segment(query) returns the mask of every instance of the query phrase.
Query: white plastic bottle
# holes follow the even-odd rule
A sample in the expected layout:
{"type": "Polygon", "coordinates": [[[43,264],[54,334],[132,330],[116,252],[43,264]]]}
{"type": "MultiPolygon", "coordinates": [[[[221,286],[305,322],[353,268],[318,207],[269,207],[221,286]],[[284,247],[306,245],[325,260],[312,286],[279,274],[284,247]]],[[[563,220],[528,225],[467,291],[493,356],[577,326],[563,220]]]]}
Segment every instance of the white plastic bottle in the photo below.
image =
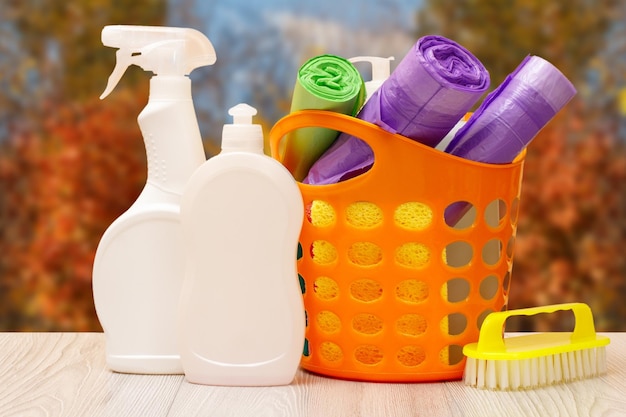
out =
{"type": "Polygon", "coordinates": [[[348,59],[351,63],[368,62],[371,64],[372,74],[372,80],[365,82],[366,94],[366,102],[373,94],[390,75],[391,69],[390,70],[391,63],[395,58],[392,56],[386,58],[373,56],[359,56],[348,59]]]}
{"type": "Polygon", "coordinates": [[[298,368],[304,344],[305,312],[296,267],[297,245],[303,217],[303,203],[301,194],[293,177],[279,162],[263,154],[263,135],[260,125],[251,124],[255,109],[245,104],[239,104],[229,110],[235,122],[224,126],[221,153],[205,162],[194,174],[185,190],[181,204],[181,218],[187,253],[187,273],[182,292],[180,308],[180,349],[184,372],[188,381],[200,384],[234,386],[264,386],[290,384],[298,368]]]}
{"type": "Polygon", "coordinates": [[[106,336],[106,360],[109,368],[117,372],[155,374],[181,374],[182,370],[176,337],[176,317],[180,292],[184,275],[184,256],[180,217],[180,199],[183,189],[191,175],[206,159],[191,96],[191,80],[187,76],[194,68],[213,64],[216,59],[213,47],[207,38],[198,31],[182,28],[127,26],[107,26],[101,31],[104,45],[118,48],[116,65],[101,99],[111,92],[129,65],[134,64],[155,74],[150,81],[150,98],[138,119],[146,148],[148,168],[147,182],[136,202],[107,228],[98,246],[93,267],[93,294],[97,314],[106,336]]]}

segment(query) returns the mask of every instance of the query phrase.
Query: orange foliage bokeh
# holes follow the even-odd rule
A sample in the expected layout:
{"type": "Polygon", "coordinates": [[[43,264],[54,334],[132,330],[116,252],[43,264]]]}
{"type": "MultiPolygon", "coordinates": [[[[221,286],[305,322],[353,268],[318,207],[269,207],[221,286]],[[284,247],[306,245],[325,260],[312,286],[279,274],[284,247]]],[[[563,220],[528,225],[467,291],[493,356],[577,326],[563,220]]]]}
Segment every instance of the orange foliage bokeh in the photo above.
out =
{"type": "Polygon", "coordinates": [[[139,113],[144,104],[136,98],[142,96],[119,91],[105,102],[96,101],[72,105],[55,105],[49,102],[41,133],[29,132],[12,137],[0,156],[0,177],[5,184],[4,203],[6,220],[0,241],[5,282],[4,302],[0,310],[0,326],[6,329],[92,330],[99,328],[93,306],[91,287],[91,270],[96,247],[101,235],[115,217],[122,213],[140,192],[145,182],[145,157],[139,128],[129,129],[128,118],[139,113]],[[6,311],[10,305],[22,311],[6,311]]]}

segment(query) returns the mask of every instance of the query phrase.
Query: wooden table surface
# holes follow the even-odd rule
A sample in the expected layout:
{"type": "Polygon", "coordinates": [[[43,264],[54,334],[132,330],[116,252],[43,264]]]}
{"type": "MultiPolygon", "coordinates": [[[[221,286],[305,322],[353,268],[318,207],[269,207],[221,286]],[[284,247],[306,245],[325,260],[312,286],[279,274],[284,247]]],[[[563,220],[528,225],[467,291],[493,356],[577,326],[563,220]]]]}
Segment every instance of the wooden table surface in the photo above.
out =
{"type": "Polygon", "coordinates": [[[243,388],[202,386],[187,383],[182,375],[163,376],[118,374],[107,370],[104,360],[104,335],[99,333],[0,333],[0,416],[91,416],[321,416],[325,417],[372,416],[400,417],[405,416],[524,416],[626,416],[626,333],[605,333],[612,339],[608,349],[608,373],[601,377],[533,390],[512,392],[494,392],[466,387],[460,381],[402,384],[354,382],[333,379],[299,371],[294,382],[289,386],[243,388]]]}

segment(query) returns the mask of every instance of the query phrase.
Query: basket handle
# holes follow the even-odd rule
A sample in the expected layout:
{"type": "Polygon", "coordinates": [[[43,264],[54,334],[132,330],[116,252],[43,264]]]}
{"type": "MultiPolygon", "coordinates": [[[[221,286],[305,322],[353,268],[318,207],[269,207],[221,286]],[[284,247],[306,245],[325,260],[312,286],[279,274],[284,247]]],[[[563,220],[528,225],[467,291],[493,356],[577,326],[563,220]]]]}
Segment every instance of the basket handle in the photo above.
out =
{"type": "MultiPolygon", "coordinates": [[[[318,110],[301,110],[289,114],[278,121],[272,128],[269,134],[270,148],[272,157],[280,161],[279,144],[283,137],[290,132],[301,128],[312,127],[320,127],[340,131],[356,137],[366,142],[372,149],[376,158],[380,156],[384,157],[384,141],[395,140],[409,141],[410,140],[399,134],[390,133],[376,125],[362,120],[355,117],[332,111],[318,110]]],[[[414,141],[414,145],[421,145],[414,141]]]]}
{"type": "Polygon", "coordinates": [[[506,319],[513,316],[529,316],[544,313],[552,313],[558,311],[570,310],[574,313],[575,319],[575,326],[571,336],[571,341],[576,342],[595,339],[596,336],[592,313],[590,307],[584,303],[565,303],[559,304],[519,309],[507,311],[490,313],[485,319],[481,327],[479,339],[476,350],[479,352],[502,352],[506,351],[503,336],[503,331],[506,319]]]}

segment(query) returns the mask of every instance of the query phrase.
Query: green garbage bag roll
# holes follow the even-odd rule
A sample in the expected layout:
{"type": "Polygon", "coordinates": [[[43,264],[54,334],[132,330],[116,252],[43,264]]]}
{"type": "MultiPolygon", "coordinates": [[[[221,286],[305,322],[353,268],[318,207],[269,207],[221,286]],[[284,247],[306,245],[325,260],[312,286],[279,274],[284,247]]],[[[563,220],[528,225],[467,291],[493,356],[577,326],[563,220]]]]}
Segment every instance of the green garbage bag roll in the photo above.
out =
{"type": "MultiPolygon", "coordinates": [[[[322,55],[311,58],[300,67],[293,92],[290,112],[313,109],[332,111],[354,116],[359,110],[365,101],[365,88],[363,79],[358,70],[347,59],[333,55],[322,55]]],[[[280,157],[284,165],[292,174],[296,180],[301,181],[307,174],[310,167],[330,146],[338,136],[339,132],[324,128],[311,127],[300,129],[289,134],[282,140],[280,150],[280,157]]]]}

